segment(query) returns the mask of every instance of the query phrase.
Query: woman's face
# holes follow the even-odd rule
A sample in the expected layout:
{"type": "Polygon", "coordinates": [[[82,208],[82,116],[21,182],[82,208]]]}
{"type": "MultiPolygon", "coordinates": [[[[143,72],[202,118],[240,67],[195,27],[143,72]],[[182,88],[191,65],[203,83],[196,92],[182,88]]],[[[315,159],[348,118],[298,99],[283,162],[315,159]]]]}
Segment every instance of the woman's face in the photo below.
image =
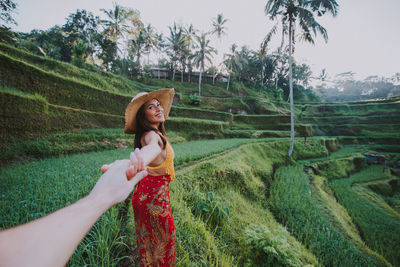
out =
{"type": "Polygon", "coordinates": [[[154,124],[161,123],[165,121],[164,115],[164,111],[160,103],[157,99],[153,99],[148,101],[144,104],[145,106],[145,116],[148,121],[152,124],[154,124]]]}

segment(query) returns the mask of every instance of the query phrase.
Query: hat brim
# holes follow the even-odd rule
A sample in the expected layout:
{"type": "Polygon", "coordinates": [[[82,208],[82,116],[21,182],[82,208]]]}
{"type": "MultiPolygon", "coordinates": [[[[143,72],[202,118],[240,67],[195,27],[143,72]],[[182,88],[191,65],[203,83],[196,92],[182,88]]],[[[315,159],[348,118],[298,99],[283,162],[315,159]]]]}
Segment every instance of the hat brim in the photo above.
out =
{"type": "Polygon", "coordinates": [[[161,89],[147,93],[145,93],[136,98],[132,99],[132,100],[128,105],[125,112],[125,125],[124,132],[128,134],[135,134],[137,125],[136,124],[136,116],[138,111],[143,104],[152,99],[157,99],[160,103],[164,111],[164,116],[167,120],[172,104],[175,90],[172,88],[168,88],[166,89],[161,89]]]}

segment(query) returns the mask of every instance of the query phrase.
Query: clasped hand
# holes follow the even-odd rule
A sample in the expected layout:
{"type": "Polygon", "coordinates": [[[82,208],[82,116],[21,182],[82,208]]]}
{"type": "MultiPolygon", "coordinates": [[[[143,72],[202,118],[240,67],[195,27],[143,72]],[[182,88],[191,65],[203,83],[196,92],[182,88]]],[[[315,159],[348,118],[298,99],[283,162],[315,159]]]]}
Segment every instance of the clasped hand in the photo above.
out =
{"type": "Polygon", "coordinates": [[[137,183],[147,174],[143,160],[140,154],[140,150],[138,148],[133,152],[131,152],[130,156],[130,160],[118,160],[111,164],[106,164],[101,167],[101,170],[103,174],[94,187],[91,192],[91,195],[99,194],[108,198],[111,205],[118,203],[126,199],[137,183]]]}

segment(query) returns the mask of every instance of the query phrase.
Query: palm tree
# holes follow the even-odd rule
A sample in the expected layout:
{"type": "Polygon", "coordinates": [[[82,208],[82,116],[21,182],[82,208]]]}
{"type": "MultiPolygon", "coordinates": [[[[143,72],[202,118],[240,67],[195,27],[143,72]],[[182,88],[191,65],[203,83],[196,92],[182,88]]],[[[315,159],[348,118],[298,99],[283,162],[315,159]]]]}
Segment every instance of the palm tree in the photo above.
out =
{"type": "Polygon", "coordinates": [[[194,57],[194,62],[196,65],[196,67],[200,67],[199,86],[199,97],[201,94],[201,84],[202,74],[204,71],[205,61],[212,62],[212,54],[216,54],[216,50],[212,47],[209,45],[210,41],[211,40],[207,39],[207,35],[208,34],[204,33],[199,36],[196,36],[197,48],[199,49],[195,52],[194,57]]]}
{"type": "Polygon", "coordinates": [[[184,28],[185,39],[185,43],[187,47],[186,60],[188,68],[188,82],[191,82],[191,75],[193,67],[192,61],[193,57],[193,52],[192,54],[191,50],[194,49],[195,42],[195,38],[197,31],[193,26],[191,23],[188,27],[184,28]]]}
{"type": "Polygon", "coordinates": [[[244,46],[242,46],[240,51],[238,53],[238,59],[240,62],[241,67],[239,69],[238,67],[236,71],[238,74],[238,80],[239,82],[243,81],[244,77],[249,65],[251,55],[251,51],[249,49],[245,44],[244,46]]]}
{"type": "MultiPolygon", "coordinates": [[[[216,18],[212,21],[212,30],[209,32],[212,34],[216,34],[219,40],[221,41],[221,37],[226,34],[227,27],[225,25],[228,21],[229,20],[224,18],[222,13],[220,14],[218,14],[216,18]]],[[[215,84],[216,70],[218,69],[214,68],[213,79],[213,85],[215,84]]]]}
{"type": "Polygon", "coordinates": [[[129,53],[136,57],[136,63],[138,64],[139,70],[141,67],[140,59],[142,54],[143,52],[144,54],[146,47],[146,38],[145,33],[141,28],[138,33],[129,43],[129,53]]]}
{"type": "Polygon", "coordinates": [[[108,37],[112,41],[117,43],[120,36],[124,36],[125,33],[128,32],[128,27],[127,23],[129,18],[134,11],[123,7],[115,3],[114,4],[114,9],[112,10],[99,9],[107,15],[108,19],[100,21],[105,26],[104,35],[108,37]]]}
{"type": "Polygon", "coordinates": [[[143,28],[144,40],[145,47],[144,45],[145,52],[147,55],[147,64],[149,65],[150,63],[149,58],[151,51],[156,49],[157,35],[157,34],[154,28],[149,24],[147,26],[143,28]]]}
{"type": "Polygon", "coordinates": [[[212,34],[216,34],[217,35],[220,40],[222,36],[226,34],[226,30],[227,30],[226,26],[224,26],[228,21],[228,19],[223,18],[223,14],[218,14],[216,18],[212,21],[212,26],[213,28],[211,32],[212,34]]]}
{"type": "Polygon", "coordinates": [[[268,1],[265,7],[265,14],[268,15],[271,20],[279,20],[288,25],[289,58],[289,80],[291,116],[291,136],[290,147],[288,153],[289,157],[291,157],[294,146],[294,118],[293,95],[292,59],[292,55],[296,25],[299,25],[302,32],[301,35],[301,39],[314,44],[312,33],[316,36],[318,31],[322,35],[325,41],[327,41],[328,37],[326,29],[319,24],[315,19],[314,15],[321,16],[328,12],[332,14],[332,16],[336,16],[338,9],[338,3],[334,0],[268,0],[268,1]]]}
{"type": "Polygon", "coordinates": [[[228,70],[228,77],[227,88],[225,89],[229,90],[230,82],[232,74],[234,71],[237,72],[241,70],[243,66],[243,62],[238,51],[235,49],[237,49],[237,45],[233,43],[230,49],[230,54],[226,54],[223,56],[227,59],[224,62],[224,63],[228,70]]]}
{"type": "MultiPolygon", "coordinates": [[[[267,52],[267,47],[272,37],[276,32],[277,28],[277,25],[274,25],[270,32],[267,35],[264,39],[260,46],[260,51],[259,49],[258,55],[261,61],[263,62],[266,56],[267,52]]],[[[263,85],[264,75],[264,65],[262,65],[261,78],[261,85],[263,85]]]]}
{"type": "Polygon", "coordinates": [[[178,27],[175,22],[173,27],[169,27],[170,32],[170,36],[168,37],[167,38],[167,55],[170,57],[172,65],[173,70],[173,74],[172,79],[173,81],[175,79],[175,75],[177,63],[181,58],[185,45],[185,39],[182,27],[178,27]]]}
{"type": "MultiPolygon", "coordinates": [[[[160,61],[160,55],[164,50],[166,46],[165,41],[165,40],[162,33],[158,34],[156,34],[155,43],[155,48],[157,55],[157,60],[160,61]]],[[[160,71],[158,71],[158,79],[160,79],[160,71]]]]}

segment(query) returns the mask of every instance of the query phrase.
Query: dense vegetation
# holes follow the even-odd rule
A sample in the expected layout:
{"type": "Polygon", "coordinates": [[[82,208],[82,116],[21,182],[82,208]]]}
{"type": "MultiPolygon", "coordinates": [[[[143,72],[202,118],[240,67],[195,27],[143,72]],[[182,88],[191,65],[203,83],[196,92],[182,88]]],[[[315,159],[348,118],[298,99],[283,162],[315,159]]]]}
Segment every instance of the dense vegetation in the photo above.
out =
{"type": "MultiPolygon", "coordinates": [[[[0,123],[0,183],[2,187],[0,211],[0,230],[38,218],[77,200],[88,193],[100,175],[99,169],[102,164],[127,157],[132,149],[133,137],[123,133],[125,106],[137,92],[169,87],[177,89],[169,120],[166,124],[169,139],[174,148],[177,177],[170,187],[173,213],[177,232],[177,266],[398,266],[400,245],[400,142],[399,97],[356,102],[322,104],[311,90],[303,89],[310,74],[305,66],[294,65],[294,100],[304,103],[294,106],[296,118],[296,140],[292,157],[288,157],[290,129],[289,104],[285,101],[289,93],[287,55],[280,54],[283,72],[274,72],[273,55],[262,58],[243,47],[239,52],[234,46],[226,64],[231,64],[229,91],[226,83],[213,83],[211,79],[202,84],[201,92],[188,64],[174,59],[172,51],[168,67],[171,80],[152,78],[139,53],[126,60],[116,56],[116,43],[107,41],[107,35],[97,36],[96,47],[87,47],[79,42],[99,34],[97,18],[83,10],[79,10],[68,18],[65,25],[44,31],[18,34],[9,40],[13,45],[0,43],[0,123]],[[78,34],[65,37],[61,33],[81,23],[80,17],[92,22],[91,35],[79,28],[78,34]],[[367,166],[364,154],[379,153],[385,156],[384,166],[367,166]],[[97,56],[102,59],[101,65],[89,61],[97,56]]],[[[105,212],[73,254],[68,266],[133,266],[138,263],[132,210],[129,199],[105,212]]],[[[171,34],[184,33],[181,27],[171,27],[171,34]]],[[[151,30],[138,23],[138,33],[151,30]]]]}

